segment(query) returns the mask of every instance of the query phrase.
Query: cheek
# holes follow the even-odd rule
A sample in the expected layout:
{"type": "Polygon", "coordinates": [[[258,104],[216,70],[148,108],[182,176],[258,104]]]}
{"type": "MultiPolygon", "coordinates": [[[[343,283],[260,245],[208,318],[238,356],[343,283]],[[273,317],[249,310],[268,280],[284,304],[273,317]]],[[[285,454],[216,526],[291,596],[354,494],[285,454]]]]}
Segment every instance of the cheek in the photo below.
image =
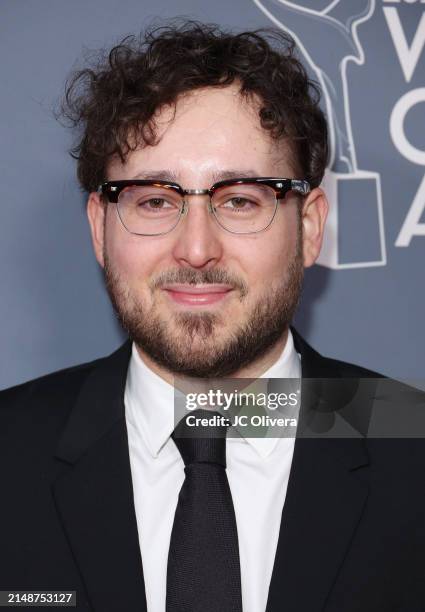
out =
{"type": "Polygon", "coordinates": [[[127,232],[116,218],[112,216],[107,221],[105,236],[105,244],[108,257],[114,269],[121,277],[134,282],[145,280],[152,276],[159,267],[160,263],[163,258],[163,249],[156,239],[133,235],[127,232]]]}
{"type": "MultiPolygon", "coordinates": [[[[245,239],[245,243],[241,243],[239,253],[244,252],[243,263],[243,268],[247,276],[249,285],[253,288],[256,286],[267,288],[275,280],[281,281],[285,274],[289,263],[293,258],[297,248],[298,227],[297,220],[291,218],[285,224],[281,223],[277,223],[271,226],[268,231],[245,239]]],[[[239,260],[242,264],[242,258],[239,254],[239,260]]]]}
{"type": "Polygon", "coordinates": [[[280,211],[286,213],[284,218],[274,228],[274,236],[270,238],[271,248],[274,254],[275,260],[280,262],[278,270],[280,274],[287,269],[289,263],[292,262],[298,251],[301,246],[300,242],[301,238],[300,233],[300,217],[296,201],[290,203],[285,211],[280,211]]]}

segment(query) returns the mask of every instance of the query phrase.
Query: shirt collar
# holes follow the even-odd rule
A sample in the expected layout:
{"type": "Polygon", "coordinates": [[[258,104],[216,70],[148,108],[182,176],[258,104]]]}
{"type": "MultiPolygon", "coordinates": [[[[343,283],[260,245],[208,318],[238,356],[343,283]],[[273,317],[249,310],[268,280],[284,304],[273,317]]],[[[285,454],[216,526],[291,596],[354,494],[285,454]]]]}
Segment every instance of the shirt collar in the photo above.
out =
{"type": "MultiPolygon", "coordinates": [[[[153,457],[157,457],[162,448],[169,438],[174,429],[174,387],[165,381],[148,367],[139,355],[135,343],[133,342],[125,390],[125,404],[127,421],[138,430],[153,457]]],[[[300,379],[301,375],[300,355],[295,350],[292,334],[289,328],[286,344],[278,360],[259,378],[289,378],[300,379]]],[[[253,447],[260,456],[265,457],[271,453],[277,444],[278,439],[269,437],[261,438],[244,438],[243,431],[239,430],[243,441],[253,447]]]]}

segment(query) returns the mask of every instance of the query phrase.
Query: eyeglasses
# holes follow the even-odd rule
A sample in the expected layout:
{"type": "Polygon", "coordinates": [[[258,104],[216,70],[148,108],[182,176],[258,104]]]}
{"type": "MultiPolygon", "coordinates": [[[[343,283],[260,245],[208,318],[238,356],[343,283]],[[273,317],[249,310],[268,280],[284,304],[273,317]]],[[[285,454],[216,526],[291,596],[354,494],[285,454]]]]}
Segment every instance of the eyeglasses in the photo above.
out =
{"type": "Polygon", "coordinates": [[[182,217],[188,213],[187,195],[209,195],[208,209],[221,227],[226,231],[237,234],[250,234],[260,232],[270,226],[276,214],[279,200],[283,199],[290,190],[305,196],[311,191],[308,181],[285,178],[258,178],[226,179],[215,183],[208,189],[184,189],[177,183],[159,180],[130,180],[108,181],[99,186],[98,191],[111,203],[115,203],[120,221],[126,230],[133,234],[145,236],[155,236],[167,234],[175,228],[182,217]]]}

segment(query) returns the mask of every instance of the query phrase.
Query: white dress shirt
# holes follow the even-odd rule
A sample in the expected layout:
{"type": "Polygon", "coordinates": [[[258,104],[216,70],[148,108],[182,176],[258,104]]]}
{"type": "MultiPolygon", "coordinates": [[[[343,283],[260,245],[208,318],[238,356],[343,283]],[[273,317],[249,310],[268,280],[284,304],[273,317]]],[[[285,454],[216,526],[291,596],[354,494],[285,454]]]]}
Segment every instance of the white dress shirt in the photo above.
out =
{"type": "MultiPolygon", "coordinates": [[[[171,532],[179,493],[185,477],[183,460],[171,436],[174,427],[174,388],[155,373],[144,363],[133,344],[124,397],[135,508],[143,567],[148,612],[165,612],[167,563],[171,532]]],[[[260,612],[265,610],[272,571],[295,442],[295,437],[275,438],[230,437],[226,443],[227,474],[236,516],[241,567],[242,600],[244,612],[260,612]]],[[[277,361],[260,378],[301,378],[300,357],[295,350],[290,330],[285,347],[277,361]]]]}

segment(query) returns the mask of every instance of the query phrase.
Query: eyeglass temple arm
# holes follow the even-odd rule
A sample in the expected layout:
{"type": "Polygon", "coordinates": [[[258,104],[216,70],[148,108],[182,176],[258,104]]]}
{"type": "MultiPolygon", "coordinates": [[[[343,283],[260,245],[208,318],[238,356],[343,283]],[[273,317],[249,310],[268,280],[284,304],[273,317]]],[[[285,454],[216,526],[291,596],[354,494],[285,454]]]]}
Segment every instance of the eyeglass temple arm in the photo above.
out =
{"type": "Polygon", "coordinates": [[[292,179],[291,182],[291,189],[303,195],[307,195],[311,190],[310,184],[305,180],[292,179]]]}

